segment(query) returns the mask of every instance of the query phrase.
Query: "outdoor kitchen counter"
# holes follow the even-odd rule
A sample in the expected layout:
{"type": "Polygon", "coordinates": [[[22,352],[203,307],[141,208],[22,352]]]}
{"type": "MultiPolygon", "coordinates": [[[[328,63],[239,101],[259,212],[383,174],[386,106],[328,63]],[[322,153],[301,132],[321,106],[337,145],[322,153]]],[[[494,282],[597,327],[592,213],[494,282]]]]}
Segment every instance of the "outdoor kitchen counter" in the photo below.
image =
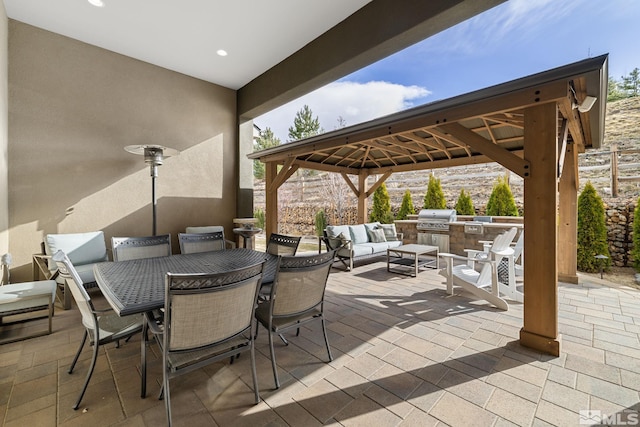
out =
{"type": "MultiPolygon", "coordinates": [[[[418,233],[427,233],[432,234],[447,235],[449,239],[448,245],[449,247],[448,252],[454,253],[460,255],[465,256],[464,249],[482,249],[483,247],[480,241],[487,240],[492,240],[499,234],[513,227],[519,228],[519,233],[523,228],[523,217],[507,217],[507,221],[502,222],[503,217],[493,217],[494,221],[501,221],[499,222],[483,222],[481,233],[476,234],[469,232],[465,232],[465,225],[476,224],[480,224],[471,220],[472,216],[468,216],[469,220],[462,216],[458,216],[458,220],[449,223],[449,230],[433,230],[425,231],[417,229],[418,219],[398,220],[395,221],[397,231],[403,234],[403,244],[418,243],[419,238],[418,233]]],[[[468,226],[466,231],[470,231],[468,226]]]]}

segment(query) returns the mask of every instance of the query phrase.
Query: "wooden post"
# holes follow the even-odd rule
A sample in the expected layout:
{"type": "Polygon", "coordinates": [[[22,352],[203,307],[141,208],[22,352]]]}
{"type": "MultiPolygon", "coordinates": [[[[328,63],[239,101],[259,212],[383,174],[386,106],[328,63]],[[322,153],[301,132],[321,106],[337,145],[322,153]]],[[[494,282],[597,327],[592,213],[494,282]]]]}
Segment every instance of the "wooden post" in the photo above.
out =
{"type": "Polygon", "coordinates": [[[524,227],[526,234],[524,251],[526,258],[524,266],[524,325],[520,332],[520,341],[522,345],[557,356],[560,354],[560,338],[558,334],[557,259],[557,204],[557,176],[558,154],[557,136],[558,128],[557,108],[555,103],[547,103],[527,108],[524,112],[524,159],[530,162],[530,176],[524,180],[524,227]]]}
{"type": "Polygon", "coordinates": [[[265,234],[268,236],[273,233],[278,231],[278,190],[279,186],[273,184],[277,176],[277,162],[269,162],[265,164],[265,234]]]}
{"type": "Polygon", "coordinates": [[[358,197],[357,218],[357,222],[360,224],[367,222],[367,187],[366,183],[368,176],[367,170],[361,170],[358,176],[358,197]]]}
{"type": "Polygon", "coordinates": [[[577,170],[578,158],[577,147],[573,144],[566,144],[564,165],[559,183],[559,213],[558,236],[558,278],[560,281],[577,284],[578,282],[577,269],[577,199],[578,181],[577,170]]]}

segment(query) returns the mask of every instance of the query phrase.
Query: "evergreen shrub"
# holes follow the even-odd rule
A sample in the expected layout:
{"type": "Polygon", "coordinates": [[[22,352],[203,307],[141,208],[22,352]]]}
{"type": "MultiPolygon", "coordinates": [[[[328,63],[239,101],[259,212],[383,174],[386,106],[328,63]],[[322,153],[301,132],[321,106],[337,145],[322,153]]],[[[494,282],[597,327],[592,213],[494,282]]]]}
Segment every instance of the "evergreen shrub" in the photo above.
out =
{"type": "Polygon", "coordinates": [[[441,187],[440,179],[436,178],[432,173],[429,178],[429,180],[426,195],[425,193],[423,208],[426,209],[446,209],[446,204],[444,194],[441,187]]]}
{"type": "Polygon", "coordinates": [[[506,177],[498,177],[486,206],[486,215],[491,216],[518,216],[518,210],[508,182],[506,177]]]}
{"type": "Polygon", "coordinates": [[[606,270],[610,265],[611,262],[608,247],[606,221],[604,205],[602,200],[591,183],[588,181],[578,198],[578,230],[577,253],[577,268],[581,271],[594,273],[599,271],[601,266],[606,270]],[[597,255],[604,255],[608,258],[601,260],[594,257],[597,255]]]}
{"type": "Polygon", "coordinates": [[[392,223],[394,218],[391,212],[390,199],[387,189],[386,184],[382,183],[375,191],[373,195],[373,200],[372,211],[370,215],[370,222],[392,223]]]}
{"type": "Polygon", "coordinates": [[[471,197],[469,193],[463,189],[461,189],[458,199],[455,206],[456,213],[459,215],[475,215],[475,211],[471,197]]]}
{"type": "Polygon", "coordinates": [[[410,191],[406,190],[403,197],[400,208],[397,215],[397,220],[403,220],[407,219],[408,215],[412,215],[416,213],[411,197],[410,191]]]}

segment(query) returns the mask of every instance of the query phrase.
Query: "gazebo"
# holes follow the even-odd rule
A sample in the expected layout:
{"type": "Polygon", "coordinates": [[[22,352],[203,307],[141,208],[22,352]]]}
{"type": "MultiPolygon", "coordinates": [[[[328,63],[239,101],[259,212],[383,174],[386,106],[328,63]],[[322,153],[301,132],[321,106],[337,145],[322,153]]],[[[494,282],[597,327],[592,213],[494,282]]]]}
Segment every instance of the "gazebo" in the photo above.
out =
{"type": "Polygon", "coordinates": [[[266,188],[265,231],[269,234],[278,230],[278,189],[299,167],[341,174],[358,200],[358,221],[366,222],[367,199],[392,173],[496,162],[524,179],[524,227],[527,231],[525,272],[524,324],[520,332],[520,341],[523,345],[557,356],[560,352],[561,338],[558,333],[558,280],[577,284],[576,258],[578,169],[577,155],[589,148],[600,148],[604,135],[604,122],[608,80],[607,67],[608,55],[602,55],[449,99],[427,104],[364,123],[250,154],[249,159],[258,159],[266,165],[266,188]],[[367,176],[381,176],[367,189],[367,176]]]}

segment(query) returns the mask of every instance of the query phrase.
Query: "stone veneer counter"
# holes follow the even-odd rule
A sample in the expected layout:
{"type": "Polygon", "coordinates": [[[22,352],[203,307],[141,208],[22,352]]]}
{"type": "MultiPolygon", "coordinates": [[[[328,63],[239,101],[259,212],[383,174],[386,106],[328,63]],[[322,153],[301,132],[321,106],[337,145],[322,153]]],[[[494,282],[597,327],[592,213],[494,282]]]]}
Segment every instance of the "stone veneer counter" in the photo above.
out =
{"type": "MultiPolygon", "coordinates": [[[[482,234],[465,233],[465,224],[469,224],[472,217],[469,217],[469,220],[457,221],[449,223],[449,230],[417,230],[418,219],[397,220],[395,222],[398,233],[403,233],[403,244],[418,243],[418,233],[425,233],[445,235],[449,235],[449,252],[460,255],[465,256],[464,249],[477,249],[481,250],[483,246],[479,241],[491,241],[499,234],[513,227],[519,228],[519,233],[523,230],[522,217],[505,217],[509,218],[503,222],[482,222],[482,234]]],[[[494,219],[502,221],[504,217],[498,217],[494,219]]],[[[514,240],[520,235],[518,233],[514,240]]]]}

